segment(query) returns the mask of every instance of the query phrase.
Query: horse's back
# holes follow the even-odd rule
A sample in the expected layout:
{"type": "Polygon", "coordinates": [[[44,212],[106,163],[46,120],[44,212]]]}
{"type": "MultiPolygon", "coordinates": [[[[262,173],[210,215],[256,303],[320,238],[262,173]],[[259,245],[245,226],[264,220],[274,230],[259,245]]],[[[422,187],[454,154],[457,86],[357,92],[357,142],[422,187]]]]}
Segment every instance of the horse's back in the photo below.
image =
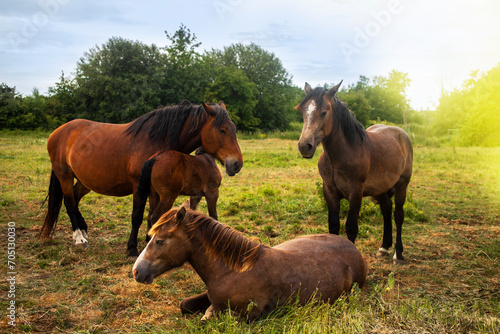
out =
{"type": "MultiPolygon", "coordinates": [[[[102,194],[120,196],[127,195],[132,192],[130,177],[130,169],[133,163],[131,153],[132,146],[129,138],[124,132],[127,124],[117,124],[103,123],[82,119],[76,119],[65,124],[56,129],[49,137],[47,147],[54,171],[59,178],[63,174],[70,178],[71,173],[89,189],[102,194]]],[[[141,166],[145,158],[141,160],[137,165],[141,166]]],[[[140,169],[134,173],[139,175],[140,169]]]]}
{"type": "Polygon", "coordinates": [[[408,134],[402,128],[395,126],[389,126],[382,124],[376,124],[371,126],[366,130],[369,137],[373,140],[378,142],[379,145],[381,141],[387,142],[387,140],[391,141],[393,140],[399,144],[401,148],[403,148],[407,154],[412,154],[412,145],[411,140],[408,134]]]}
{"type": "Polygon", "coordinates": [[[175,192],[179,191],[182,195],[193,196],[199,193],[203,193],[207,191],[206,187],[209,186],[218,188],[222,177],[218,168],[213,159],[207,154],[203,154],[194,156],[171,150],[163,152],[156,157],[156,161],[152,171],[152,182],[153,186],[157,192],[167,193],[171,191],[175,192]]]}
{"type": "MultiPolygon", "coordinates": [[[[316,281],[325,283],[329,282],[334,287],[341,285],[341,290],[349,289],[351,285],[355,282],[360,286],[364,284],[367,272],[367,266],[365,261],[361,254],[354,244],[348,240],[337,235],[329,234],[311,235],[301,236],[276,246],[272,249],[282,252],[283,256],[291,260],[291,265],[294,269],[294,272],[302,273],[306,272],[312,281],[316,281]]],[[[328,289],[331,287],[324,287],[328,289]]]]}
{"type": "Polygon", "coordinates": [[[390,188],[402,179],[409,180],[412,174],[413,149],[410,137],[403,129],[395,126],[389,126],[377,124],[370,127],[366,130],[370,147],[370,171],[366,182],[365,195],[377,195],[379,189],[390,188]]]}

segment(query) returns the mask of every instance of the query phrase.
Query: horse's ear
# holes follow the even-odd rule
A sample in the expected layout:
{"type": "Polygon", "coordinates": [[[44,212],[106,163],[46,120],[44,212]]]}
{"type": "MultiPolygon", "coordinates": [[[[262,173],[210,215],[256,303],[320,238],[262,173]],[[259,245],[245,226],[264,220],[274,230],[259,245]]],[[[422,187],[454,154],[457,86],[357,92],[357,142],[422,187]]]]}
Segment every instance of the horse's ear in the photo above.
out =
{"type": "Polygon", "coordinates": [[[333,87],[329,90],[326,93],[327,97],[331,99],[335,96],[343,81],[342,79],[337,85],[333,87]]]}
{"type": "Polygon", "coordinates": [[[304,90],[306,94],[309,94],[312,90],[312,88],[306,81],[305,85],[304,90]]]}
{"type": "Polygon", "coordinates": [[[202,105],[205,110],[208,114],[209,116],[214,117],[216,116],[216,112],[215,111],[212,107],[208,105],[203,102],[202,101],[202,105]]]}
{"type": "Polygon", "coordinates": [[[220,106],[225,110],[227,110],[224,102],[222,101],[220,101],[219,103],[219,107],[220,106]]]}
{"type": "Polygon", "coordinates": [[[177,220],[176,224],[180,224],[184,219],[186,214],[186,210],[184,206],[180,207],[182,208],[179,208],[176,214],[176,220],[177,220]]]}

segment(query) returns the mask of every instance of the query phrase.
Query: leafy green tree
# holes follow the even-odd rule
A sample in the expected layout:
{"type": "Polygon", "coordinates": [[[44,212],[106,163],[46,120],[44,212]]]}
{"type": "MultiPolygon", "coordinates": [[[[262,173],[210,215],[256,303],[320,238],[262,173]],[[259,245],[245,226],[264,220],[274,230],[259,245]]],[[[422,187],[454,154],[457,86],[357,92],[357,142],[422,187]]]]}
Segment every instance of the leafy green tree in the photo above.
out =
{"type": "Polygon", "coordinates": [[[5,83],[0,84],[0,129],[17,128],[17,118],[19,114],[20,108],[20,104],[22,99],[20,94],[16,91],[16,87],[10,87],[5,83]]]}
{"type": "Polygon", "coordinates": [[[205,94],[204,99],[208,101],[215,101],[220,98],[225,104],[232,120],[239,130],[248,131],[256,131],[259,125],[259,120],[253,116],[254,109],[258,102],[256,85],[248,79],[244,71],[233,66],[227,67],[219,67],[213,81],[208,86],[205,94]]]}
{"type": "Polygon", "coordinates": [[[266,51],[256,44],[245,45],[241,44],[234,44],[221,50],[213,50],[207,53],[207,57],[212,58],[211,61],[205,62],[214,67],[233,67],[244,72],[249,81],[255,84],[257,104],[253,109],[252,114],[253,118],[259,119],[259,128],[265,130],[273,130],[275,129],[284,130],[295,116],[293,111],[296,101],[297,92],[296,88],[292,86],[290,77],[279,59],[273,54],[266,51]]]}
{"type": "Polygon", "coordinates": [[[408,74],[396,70],[392,70],[388,77],[380,76],[375,77],[373,81],[374,85],[368,92],[368,98],[372,107],[371,118],[375,119],[379,118],[397,124],[404,124],[406,113],[410,108],[408,99],[405,92],[410,82],[408,74]]]}
{"type": "Polygon", "coordinates": [[[175,33],[171,34],[165,31],[166,37],[171,43],[162,49],[165,51],[163,62],[165,68],[163,75],[161,99],[164,104],[176,104],[183,100],[189,100],[194,103],[199,103],[207,84],[207,77],[202,66],[201,55],[196,51],[201,44],[197,39],[196,35],[190,31],[183,23],[175,33]]]}
{"type": "Polygon", "coordinates": [[[76,97],[80,113],[76,116],[99,121],[118,123],[127,122],[157,107],[160,103],[160,93],[164,70],[160,50],[154,45],[146,45],[140,42],[136,42],[117,37],[113,37],[105,44],[93,48],[86,52],[77,65],[77,70],[75,80],[78,86],[76,97]]]}
{"type": "Polygon", "coordinates": [[[449,92],[443,91],[436,112],[433,125],[437,134],[444,134],[450,129],[458,129],[459,144],[470,146],[500,146],[500,133],[498,129],[500,125],[500,96],[498,92],[500,88],[500,63],[490,70],[484,73],[477,71],[472,72],[470,78],[465,81],[461,87],[449,92]]]}
{"type": "Polygon", "coordinates": [[[361,76],[356,84],[353,84],[339,92],[339,98],[346,103],[359,121],[366,127],[376,122],[383,121],[399,124],[403,124],[410,113],[412,112],[405,92],[410,82],[407,74],[396,70],[392,70],[387,77],[381,76],[377,76],[371,80],[365,76],[361,76]]]}
{"type": "Polygon", "coordinates": [[[48,118],[51,128],[73,119],[79,112],[77,105],[76,92],[78,87],[74,79],[65,76],[63,71],[59,80],[56,84],[48,89],[49,95],[49,101],[48,118]]]}
{"type": "Polygon", "coordinates": [[[47,112],[48,105],[47,98],[39,93],[38,89],[34,88],[30,96],[27,96],[22,99],[20,105],[20,109],[21,111],[17,117],[17,128],[26,130],[39,128],[48,129],[47,112]]]}
{"type": "Polygon", "coordinates": [[[359,121],[366,127],[370,125],[372,106],[371,106],[367,96],[367,90],[370,89],[368,78],[361,76],[357,84],[352,84],[346,88],[342,88],[338,95],[339,99],[348,105],[349,109],[355,114],[358,121],[359,121]]]}

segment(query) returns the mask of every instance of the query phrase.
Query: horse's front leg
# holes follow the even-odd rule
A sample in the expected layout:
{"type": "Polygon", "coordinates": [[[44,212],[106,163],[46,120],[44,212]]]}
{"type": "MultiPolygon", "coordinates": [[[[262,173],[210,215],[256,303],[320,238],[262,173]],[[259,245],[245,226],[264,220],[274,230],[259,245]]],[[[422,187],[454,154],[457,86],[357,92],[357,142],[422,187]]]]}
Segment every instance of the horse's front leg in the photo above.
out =
{"type": "Polygon", "coordinates": [[[329,188],[327,184],[323,181],[323,192],[325,200],[327,205],[328,211],[328,219],[329,233],[339,235],[340,229],[340,217],[339,219],[340,211],[340,202],[342,197],[338,190],[329,188]]]}
{"type": "Polygon", "coordinates": [[[357,237],[358,231],[358,224],[359,212],[361,207],[362,199],[362,191],[357,191],[352,193],[349,197],[349,207],[348,216],[346,222],[346,233],[349,240],[354,243],[357,237]]]}
{"type": "Polygon", "coordinates": [[[199,195],[194,196],[190,196],[189,204],[189,208],[192,210],[196,210],[198,205],[201,200],[203,196],[201,195],[199,195]]]}
{"type": "Polygon", "coordinates": [[[64,197],[64,204],[65,206],[72,225],[73,234],[73,238],[76,246],[87,247],[88,245],[86,229],[86,224],[84,225],[81,223],[85,221],[78,208],[78,202],[75,197],[75,193],[73,185],[73,176],[65,178],[61,182],[61,187],[64,197]],[[84,229],[79,229],[81,224],[84,229]]]}
{"type": "Polygon", "coordinates": [[[190,313],[203,312],[207,310],[211,305],[207,291],[196,296],[188,298],[185,299],[181,301],[180,307],[182,314],[190,313]]]}
{"type": "Polygon", "coordinates": [[[211,318],[212,318],[215,313],[215,311],[213,305],[210,305],[207,310],[206,310],[204,315],[201,319],[202,322],[207,321],[211,318]]]}
{"type": "Polygon", "coordinates": [[[217,208],[218,192],[214,194],[206,194],[206,198],[209,215],[211,217],[215,219],[216,220],[218,219],[217,210],[217,208]]]}

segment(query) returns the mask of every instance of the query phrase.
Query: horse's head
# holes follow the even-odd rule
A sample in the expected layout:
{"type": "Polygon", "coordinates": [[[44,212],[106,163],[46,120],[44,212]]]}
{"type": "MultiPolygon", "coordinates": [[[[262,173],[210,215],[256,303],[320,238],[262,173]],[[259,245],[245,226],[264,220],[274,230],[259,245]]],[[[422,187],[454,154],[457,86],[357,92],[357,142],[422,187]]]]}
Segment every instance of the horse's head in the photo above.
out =
{"type": "Polygon", "coordinates": [[[335,106],[334,98],[342,82],[329,90],[319,87],[312,89],[310,85],[306,82],[305,89],[306,96],[295,108],[301,111],[303,118],[303,129],[298,144],[298,149],[304,158],[311,158],[315,155],[316,147],[332,132],[333,120],[333,114],[335,106]]]}
{"type": "Polygon", "coordinates": [[[201,137],[202,145],[206,152],[212,155],[225,165],[226,172],[229,176],[233,176],[241,170],[243,163],[243,159],[239,145],[236,136],[236,127],[229,117],[223,102],[213,105],[202,104],[208,115],[208,120],[201,130],[201,137]]]}
{"type": "Polygon", "coordinates": [[[179,210],[171,210],[164,214],[152,228],[150,232],[152,238],[146,247],[141,253],[137,259],[132,269],[134,277],[138,282],[149,284],[153,282],[154,278],[169,270],[180,266],[188,260],[191,252],[191,243],[185,231],[181,226],[186,214],[186,203],[179,210]]]}

